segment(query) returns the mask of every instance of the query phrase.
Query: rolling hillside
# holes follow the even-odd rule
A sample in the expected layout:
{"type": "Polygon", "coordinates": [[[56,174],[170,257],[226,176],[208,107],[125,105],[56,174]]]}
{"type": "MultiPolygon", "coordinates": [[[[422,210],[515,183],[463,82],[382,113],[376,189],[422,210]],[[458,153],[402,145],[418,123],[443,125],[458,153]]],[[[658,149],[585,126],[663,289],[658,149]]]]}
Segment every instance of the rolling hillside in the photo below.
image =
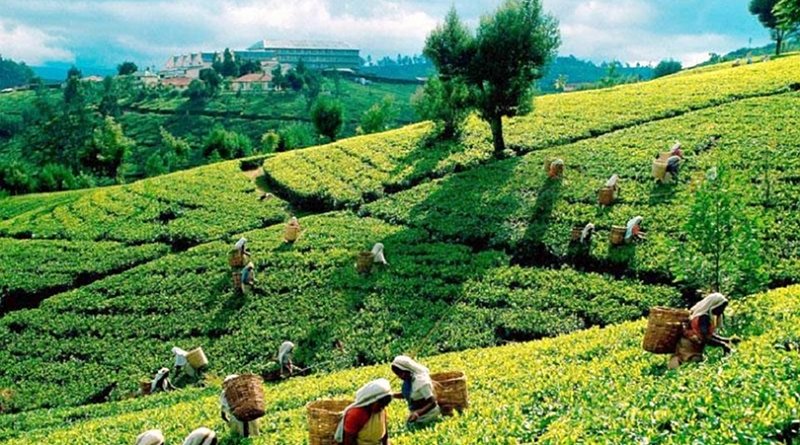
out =
{"type": "Polygon", "coordinates": [[[317,398],[351,393],[366,377],[388,374],[386,367],[334,372],[348,367],[384,363],[400,352],[423,356],[436,368],[465,368],[472,379],[472,407],[468,414],[416,433],[402,431],[399,403],[390,410],[397,443],[471,443],[468,437],[502,437],[499,443],[566,443],[583,438],[588,443],[685,443],[690,436],[706,443],[769,443],[767,435],[788,421],[797,372],[797,354],[773,352],[772,343],[797,337],[797,287],[745,299],[737,305],[732,329],[745,339],[736,355],[677,372],[665,372],[663,358],[641,353],[642,317],[652,305],[688,305],[696,290],[676,282],[670,264],[681,241],[693,190],[709,167],[724,161],[750,180],[735,193],[766,224],[757,231],[774,288],[799,282],[798,217],[800,135],[795,124],[800,116],[800,56],[760,64],[661,79],[636,85],[538,98],[534,114],[506,122],[510,158],[494,161],[488,128],[473,118],[458,142],[435,141],[430,122],[268,157],[221,163],[110,188],[0,199],[0,245],[4,246],[0,279],[0,412],[0,439],[15,443],[70,443],[81,434],[90,434],[89,443],[128,443],[142,428],[161,427],[173,438],[202,423],[219,428],[215,378],[207,389],[188,389],[175,394],[128,401],[140,380],[171,361],[170,347],[203,345],[210,357],[213,377],[242,371],[268,372],[280,341],[291,339],[298,345],[297,360],[324,374],[268,387],[267,435],[251,443],[304,443],[303,404],[317,398]],[[242,297],[231,290],[227,251],[240,234],[250,239],[259,279],[252,293],[242,297]],[[678,138],[684,143],[687,160],[677,185],[653,185],[649,162],[678,138]],[[606,241],[609,228],[641,213],[650,236],[643,244],[611,249],[606,241]],[[364,277],[354,271],[355,254],[377,242],[385,243],[389,266],[364,277]],[[600,229],[587,256],[576,255],[568,244],[570,228],[591,221],[600,229]],[[596,205],[596,191],[613,172],[621,175],[621,199],[608,209],[596,205]],[[305,232],[295,246],[282,243],[282,226],[292,213],[299,216],[305,232]],[[548,181],[541,164],[558,156],[567,162],[563,181],[548,181]],[[702,404],[688,407],[691,391],[700,391],[702,404]],[[263,162],[263,177],[251,168],[263,162]]]}

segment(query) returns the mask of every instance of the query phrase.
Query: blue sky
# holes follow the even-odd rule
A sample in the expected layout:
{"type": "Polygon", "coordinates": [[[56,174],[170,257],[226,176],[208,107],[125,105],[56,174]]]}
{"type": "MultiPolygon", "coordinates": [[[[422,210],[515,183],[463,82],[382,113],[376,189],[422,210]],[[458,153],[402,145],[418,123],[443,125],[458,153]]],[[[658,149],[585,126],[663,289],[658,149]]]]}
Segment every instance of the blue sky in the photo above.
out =
{"type": "MultiPolygon", "coordinates": [[[[0,0],[0,55],[36,65],[57,61],[99,66],[114,66],[123,60],[133,60],[140,64],[161,66],[168,56],[181,53],[245,47],[260,39],[305,38],[344,40],[362,49],[362,56],[370,54],[377,58],[387,55],[420,53],[426,35],[453,4],[468,23],[474,26],[481,15],[494,9],[502,0],[452,1],[422,0],[228,0],[209,2],[193,0],[0,0]]],[[[633,63],[650,63],[671,57],[690,65],[706,59],[709,52],[725,52],[752,44],[761,45],[769,42],[769,34],[747,10],[748,0],[543,0],[546,9],[559,18],[563,42],[560,53],[598,61],[615,59],[633,63]]]]}

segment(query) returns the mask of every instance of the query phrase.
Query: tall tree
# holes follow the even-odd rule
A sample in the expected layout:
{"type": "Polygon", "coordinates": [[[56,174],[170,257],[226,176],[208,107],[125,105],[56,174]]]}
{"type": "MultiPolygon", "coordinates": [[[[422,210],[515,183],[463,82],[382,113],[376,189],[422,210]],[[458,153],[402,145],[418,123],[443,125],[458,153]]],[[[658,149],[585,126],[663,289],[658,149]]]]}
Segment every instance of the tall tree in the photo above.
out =
{"type": "Polygon", "coordinates": [[[751,0],[749,7],[750,13],[757,16],[762,25],[769,30],[772,38],[776,43],[776,55],[781,55],[782,45],[788,30],[781,26],[778,19],[773,11],[779,0],[751,0]]]}
{"type": "Polygon", "coordinates": [[[138,69],[137,65],[133,62],[129,61],[125,61],[117,66],[118,75],[127,75],[135,73],[138,69]]]}
{"type": "Polygon", "coordinates": [[[415,96],[414,105],[421,118],[435,120],[442,128],[442,136],[447,137],[454,137],[468,113],[471,105],[469,101],[470,96],[464,78],[467,74],[474,51],[474,38],[469,29],[460,19],[455,8],[451,7],[443,23],[438,25],[426,38],[423,54],[432,61],[438,72],[438,77],[431,78],[415,96]]]}
{"type": "Polygon", "coordinates": [[[682,65],[680,61],[676,61],[671,59],[667,60],[660,61],[658,65],[654,68],[653,78],[661,77],[672,74],[678,72],[682,69],[682,65]]]}
{"type": "Polygon", "coordinates": [[[543,68],[553,59],[560,44],[560,37],[557,19],[543,11],[541,0],[506,0],[493,15],[483,16],[475,38],[475,52],[470,64],[467,79],[474,86],[476,105],[482,118],[491,125],[495,155],[500,157],[505,149],[502,126],[502,117],[528,114],[533,109],[533,82],[544,75],[543,68]]]}
{"type": "Polygon", "coordinates": [[[118,102],[119,98],[114,83],[114,79],[110,76],[106,76],[103,81],[103,94],[97,110],[104,116],[110,116],[117,117],[122,113],[118,102]]]}
{"type": "Polygon", "coordinates": [[[227,47],[224,51],[220,74],[224,77],[237,77],[239,74],[239,67],[236,61],[232,52],[227,47]]]}
{"type": "Polygon", "coordinates": [[[800,30],[800,0],[780,0],[773,9],[773,11],[778,20],[779,27],[785,30],[787,34],[796,33],[800,30]]]}
{"type": "Polygon", "coordinates": [[[697,288],[711,287],[718,291],[738,295],[746,295],[761,290],[767,278],[760,252],[761,247],[757,237],[759,222],[756,214],[749,211],[738,190],[750,185],[738,184],[728,166],[720,166],[710,170],[702,184],[697,188],[693,198],[689,217],[685,225],[686,240],[675,249],[675,255],[680,259],[674,262],[673,271],[677,279],[697,288]]]}
{"type": "Polygon", "coordinates": [[[323,97],[321,97],[315,103],[311,110],[311,115],[313,123],[319,135],[326,137],[335,142],[337,135],[340,131],[343,125],[343,109],[340,102],[323,97]]]}

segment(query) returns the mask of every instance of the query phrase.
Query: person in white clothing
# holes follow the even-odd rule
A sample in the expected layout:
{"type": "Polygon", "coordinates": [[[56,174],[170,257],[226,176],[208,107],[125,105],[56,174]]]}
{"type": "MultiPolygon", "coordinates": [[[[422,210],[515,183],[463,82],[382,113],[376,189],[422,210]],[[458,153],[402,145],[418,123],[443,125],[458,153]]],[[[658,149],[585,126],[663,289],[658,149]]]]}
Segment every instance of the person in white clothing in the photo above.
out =
{"type": "Polygon", "coordinates": [[[151,393],[155,393],[161,391],[165,392],[168,391],[176,389],[172,384],[169,378],[169,368],[161,368],[151,382],[151,393]]]}
{"type": "Polygon", "coordinates": [[[181,373],[185,373],[187,375],[191,377],[195,377],[197,373],[195,369],[189,364],[187,358],[188,352],[176,346],[172,348],[172,352],[175,357],[175,374],[176,382],[180,377],[181,373]]]}
{"type": "Polygon", "coordinates": [[[436,400],[432,382],[428,368],[424,366],[405,355],[399,355],[392,361],[391,368],[395,375],[403,381],[401,392],[393,394],[394,398],[401,398],[406,400],[409,410],[408,424],[423,424],[428,423],[439,418],[441,413],[436,400]]]}
{"type": "Polygon", "coordinates": [[[187,436],[182,445],[218,445],[218,440],[215,432],[205,427],[201,427],[196,429],[187,436]]]}
{"type": "Polygon", "coordinates": [[[291,341],[286,341],[281,344],[277,357],[280,368],[280,373],[282,377],[288,375],[292,375],[296,369],[292,361],[295,346],[291,341]]]}
{"type": "MultiPolygon", "coordinates": [[[[259,436],[258,419],[248,422],[244,422],[235,417],[226,397],[224,388],[220,395],[221,415],[222,420],[228,424],[231,430],[243,437],[259,436]]],[[[238,377],[237,373],[228,376],[224,379],[224,383],[238,377]]]]}
{"type": "Polygon", "coordinates": [[[373,247],[371,251],[375,263],[380,263],[386,265],[388,265],[384,255],[384,245],[381,243],[376,243],[373,247]]]}
{"type": "Polygon", "coordinates": [[[166,442],[162,432],[156,429],[146,431],[138,436],[136,440],[135,445],[162,445],[166,442]]]}

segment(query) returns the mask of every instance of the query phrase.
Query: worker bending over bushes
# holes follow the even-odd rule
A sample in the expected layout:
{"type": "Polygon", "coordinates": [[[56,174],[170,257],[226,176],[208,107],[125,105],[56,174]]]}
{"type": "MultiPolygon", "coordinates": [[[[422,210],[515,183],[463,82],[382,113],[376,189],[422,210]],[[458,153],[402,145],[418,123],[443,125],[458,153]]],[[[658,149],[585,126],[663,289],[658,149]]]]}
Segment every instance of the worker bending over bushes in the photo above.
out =
{"type": "MultiPolygon", "coordinates": [[[[238,419],[233,413],[233,411],[225,395],[225,390],[223,389],[220,396],[221,413],[221,417],[224,422],[228,423],[230,429],[245,438],[259,435],[258,419],[246,422],[238,419]]],[[[224,389],[224,384],[240,376],[233,374],[228,376],[224,379],[223,387],[224,389]]]]}
{"type": "Polygon", "coordinates": [[[721,347],[726,355],[732,351],[731,344],[735,341],[717,335],[716,331],[723,326],[723,314],[728,304],[728,300],[720,293],[716,292],[710,294],[692,307],[690,311],[689,322],[677,344],[675,353],[670,360],[668,365],[669,369],[677,369],[682,363],[693,362],[699,362],[703,360],[703,353],[706,346],[721,347]]]}
{"type": "Polygon", "coordinates": [[[187,436],[182,445],[218,445],[218,440],[215,432],[205,427],[201,427],[196,429],[187,436]]]}
{"type": "Polygon", "coordinates": [[[280,346],[277,357],[280,368],[280,373],[281,377],[291,376],[296,369],[292,361],[294,352],[295,345],[289,341],[285,341],[280,346]]]}
{"type": "Polygon", "coordinates": [[[154,394],[155,393],[160,391],[165,392],[177,389],[172,385],[172,384],[169,378],[169,374],[170,372],[169,368],[164,367],[159,370],[151,382],[150,392],[154,394]]]}
{"type": "Polygon", "coordinates": [[[403,381],[401,392],[395,393],[393,398],[401,398],[406,400],[409,410],[408,425],[420,425],[432,422],[440,417],[441,413],[436,401],[433,385],[428,368],[404,355],[399,355],[392,361],[391,368],[395,375],[403,381]]]}
{"type": "Polygon", "coordinates": [[[135,445],[164,445],[165,439],[163,434],[160,430],[153,429],[144,432],[138,436],[136,440],[135,445]]]}
{"type": "Polygon", "coordinates": [[[641,229],[641,225],[643,221],[643,216],[635,216],[628,221],[626,225],[626,230],[624,238],[625,242],[631,242],[645,239],[646,235],[641,229]]]}
{"type": "Polygon", "coordinates": [[[356,392],[355,402],[347,407],[344,411],[334,437],[337,442],[346,445],[389,445],[386,408],[391,402],[393,395],[389,381],[385,379],[377,379],[365,385],[356,392]]]}

